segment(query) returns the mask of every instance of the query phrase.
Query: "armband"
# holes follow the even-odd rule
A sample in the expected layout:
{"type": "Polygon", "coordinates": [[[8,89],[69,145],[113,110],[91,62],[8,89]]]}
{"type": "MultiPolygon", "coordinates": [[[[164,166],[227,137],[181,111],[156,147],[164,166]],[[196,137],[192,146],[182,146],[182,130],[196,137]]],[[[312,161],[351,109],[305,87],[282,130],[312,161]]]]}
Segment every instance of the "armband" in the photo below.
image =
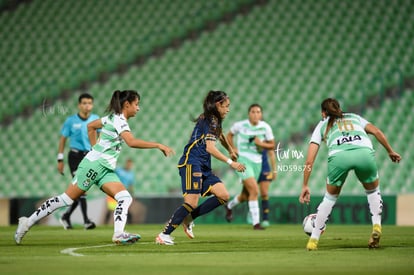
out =
{"type": "Polygon", "coordinates": [[[226,161],[228,165],[231,165],[233,163],[233,159],[232,161],[230,158],[226,161]]]}

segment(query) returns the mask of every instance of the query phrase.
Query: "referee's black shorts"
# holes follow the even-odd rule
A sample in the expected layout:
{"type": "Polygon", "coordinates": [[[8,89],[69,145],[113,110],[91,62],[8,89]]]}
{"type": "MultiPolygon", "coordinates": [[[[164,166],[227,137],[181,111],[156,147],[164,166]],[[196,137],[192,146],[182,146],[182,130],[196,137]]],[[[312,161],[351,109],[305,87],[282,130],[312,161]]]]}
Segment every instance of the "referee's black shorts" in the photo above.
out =
{"type": "Polygon", "coordinates": [[[75,149],[71,148],[68,154],[68,161],[72,177],[74,177],[75,174],[78,167],[80,163],[84,157],[88,152],[89,151],[82,151],[75,149]]]}

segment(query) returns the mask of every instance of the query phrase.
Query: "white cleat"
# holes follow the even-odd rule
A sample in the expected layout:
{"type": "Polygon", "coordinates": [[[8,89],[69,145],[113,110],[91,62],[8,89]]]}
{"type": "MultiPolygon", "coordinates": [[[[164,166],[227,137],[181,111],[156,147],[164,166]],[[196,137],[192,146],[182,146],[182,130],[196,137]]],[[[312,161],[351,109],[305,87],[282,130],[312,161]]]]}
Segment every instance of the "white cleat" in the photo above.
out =
{"type": "Polygon", "coordinates": [[[14,237],[16,244],[20,244],[22,240],[25,235],[29,230],[28,221],[29,219],[26,217],[20,217],[19,220],[18,226],[16,231],[14,237]]]}
{"type": "Polygon", "coordinates": [[[155,242],[156,244],[163,245],[174,245],[174,243],[173,239],[170,235],[162,233],[161,233],[156,237],[155,242]]]}

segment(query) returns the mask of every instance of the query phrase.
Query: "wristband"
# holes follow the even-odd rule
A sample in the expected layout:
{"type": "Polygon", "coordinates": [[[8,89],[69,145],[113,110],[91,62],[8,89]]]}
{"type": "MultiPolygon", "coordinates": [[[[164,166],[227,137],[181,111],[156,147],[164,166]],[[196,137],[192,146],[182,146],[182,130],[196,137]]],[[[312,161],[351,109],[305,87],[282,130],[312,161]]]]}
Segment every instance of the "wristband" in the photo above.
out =
{"type": "Polygon", "coordinates": [[[230,158],[226,161],[228,165],[231,165],[233,162],[230,158]]]}
{"type": "Polygon", "coordinates": [[[62,153],[58,153],[57,158],[58,161],[63,161],[64,157],[64,154],[62,153]]]}

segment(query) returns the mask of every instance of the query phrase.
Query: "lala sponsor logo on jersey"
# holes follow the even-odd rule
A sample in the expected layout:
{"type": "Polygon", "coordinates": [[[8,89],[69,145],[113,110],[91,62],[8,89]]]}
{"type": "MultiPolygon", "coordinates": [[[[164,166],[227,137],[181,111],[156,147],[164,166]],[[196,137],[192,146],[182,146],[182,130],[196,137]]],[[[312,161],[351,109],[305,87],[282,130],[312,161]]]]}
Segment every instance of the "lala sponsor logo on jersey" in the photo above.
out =
{"type": "Polygon", "coordinates": [[[360,136],[358,135],[353,135],[355,136],[349,135],[351,136],[344,136],[340,138],[337,139],[337,144],[338,146],[348,142],[358,141],[356,140],[360,141],[362,140],[360,136]]]}

